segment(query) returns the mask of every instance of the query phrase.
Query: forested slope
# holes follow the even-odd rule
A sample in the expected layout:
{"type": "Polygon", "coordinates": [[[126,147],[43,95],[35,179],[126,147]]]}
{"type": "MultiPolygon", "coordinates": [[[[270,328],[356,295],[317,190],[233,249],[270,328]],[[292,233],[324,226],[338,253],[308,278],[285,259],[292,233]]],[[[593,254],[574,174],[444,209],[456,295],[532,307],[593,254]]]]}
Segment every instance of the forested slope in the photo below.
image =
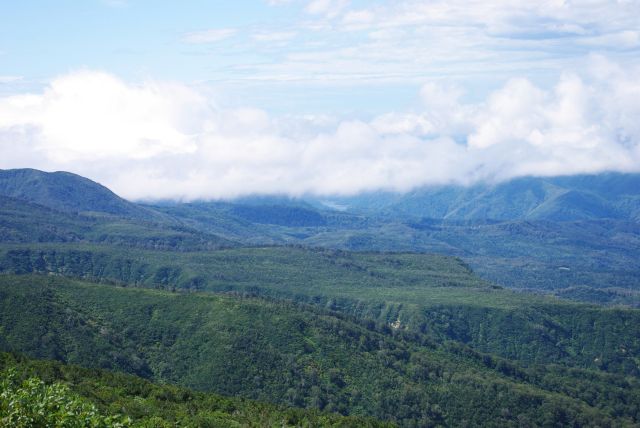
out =
{"type": "Polygon", "coordinates": [[[183,253],[156,251],[127,250],[119,247],[67,244],[43,245],[35,247],[31,245],[7,246],[0,250],[0,271],[8,273],[51,273],[102,282],[161,289],[238,293],[287,299],[331,309],[352,316],[388,325],[394,324],[405,330],[427,334],[436,340],[455,340],[469,345],[480,351],[526,362],[555,363],[636,375],[640,372],[636,358],[640,353],[640,311],[583,305],[501,289],[478,279],[460,259],[435,255],[358,253],[329,250],[279,247],[230,249],[211,252],[183,253]]]}
{"type": "Polygon", "coordinates": [[[197,389],[353,415],[370,416],[407,425],[496,425],[566,423],[593,426],[633,424],[638,416],[638,382],[635,378],[550,366],[522,367],[502,359],[480,354],[454,343],[434,344],[428,337],[316,309],[310,306],[262,299],[124,288],[71,281],[67,279],[32,276],[3,276],[0,283],[1,301],[2,348],[26,353],[38,358],[53,358],[70,363],[121,370],[164,382],[176,383],[197,389]]]}
{"type": "Polygon", "coordinates": [[[388,427],[394,425],[367,418],[342,416],[314,410],[305,410],[272,405],[239,398],[226,397],[211,393],[204,393],[170,385],[155,384],[135,376],[63,364],[51,361],[33,360],[14,354],[0,353],[0,426],[23,428],[38,426],[64,426],[102,428],[126,427],[139,428],[166,428],[178,426],[215,427],[256,427],[274,426],[285,427],[306,426],[341,427],[388,427]]]}

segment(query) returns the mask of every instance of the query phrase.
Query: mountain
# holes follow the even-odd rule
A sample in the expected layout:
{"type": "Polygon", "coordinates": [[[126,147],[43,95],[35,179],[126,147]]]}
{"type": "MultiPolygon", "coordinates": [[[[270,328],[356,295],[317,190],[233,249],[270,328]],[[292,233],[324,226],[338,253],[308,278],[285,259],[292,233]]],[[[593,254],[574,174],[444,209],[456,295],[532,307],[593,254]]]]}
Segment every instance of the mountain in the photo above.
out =
{"type": "Polygon", "coordinates": [[[425,218],[455,220],[533,220],[574,221],[590,219],[613,219],[640,220],[640,174],[605,173],[596,175],[581,175],[566,177],[531,177],[519,178],[496,184],[479,184],[468,187],[452,186],[424,187],[405,194],[376,193],[348,198],[336,198],[337,203],[346,206],[347,210],[382,216],[386,218],[425,218]]]}
{"type": "Polygon", "coordinates": [[[468,188],[447,186],[435,189],[421,189],[405,195],[384,193],[334,200],[341,210],[331,210],[325,201],[308,199],[306,210],[315,209],[316,215],[324,219],[323,224],[301,224],[259,220],[270,216],[276,203],[284,213],[291,209],[291,201],[282,200],[256,201],[251,205],[253,220],[236,215],[247,202],[241,201],[226,202],[224,208],[217,203],[179,204],[164,212],[180,219],[193,228],[222,235],[252,245],[300,245],[358,251],[394,251],[433,252],[460,257],[483,278],[503,286],[537,292],[552,293],[562,297],[611,304],[640,305],[640,223],[638,219],[638,174],[604,174],[592,176],[541,178],[524,178],[493,186],[481,185],[468,188]],[[564,293],[565,289],[582,291],[564,293]]]}
{"type": "Polygon", "coordinates": [[[0,243],[26,243],[63,242],[108,243],[123,247],[158,249],[181,251],[192,250],[207,250],[237,246],[238,244],[213,234],[192,229],[182,225],[177,221],[152,222],[134,218],[109,215],[80,214],[60,211],[40,205],[18,199],[0,196],[0,243]]]}
{"type": "Polygon", "coordinates": [[[0,243],[50,242],[109,243],[122,247],[185,251],[204,251],[241,245],[249,246],[298,245],[358,251],[390,251],[438,253],[460,257],[483,278],[503,286],[537,292],[551,293],[567,298],[610,304],[640,305],[640,224],[637,219],[639,210],[638,174],[606,174],[586,176],[539,178],[523,178],[495,185],[479,185],[467,188],[451,186],[420,189],[407,194],[378,193],[337,200],[257,196],[228,201],[166,202],[142,205],[124,201],[93,182],[64,173],[62,177],[90,184],[126,207],[125,215],[110,214],[83,197],[83,187],[53,185],[52,174],[29,170],[10,170],[2,173],[14,177],[13,188],[24,187],[16,177],[35,175],[43,179],[32,183],[34,194],[66,194],[68,200],[75,200],[89,212],[59,211],[57,201],[28,202],[29,192],[17,198],[0,195],[0,243]]]}
{"type": "Polygon", "coordinates": [[[200,201],[188,203],[172,203],[168,202],[145,205],[146,207],[165,214],[192,228],[219,235],[231,240],[239,241],[252,245],[266,245],[298,243],[302,240],[322,231],[338,227],[363,227],[368,221],[365,217],[355,214],[342,212],[323,206],[316,206],[301,200],[280,197],[276,198],[266,197],[241,198],[231,201],[200,201]]]}
{"type": "MultiPolygon", "coordinates": [[[[405,194],[374,193],[348,197],[322,199],[307,197],[308,203],[303,199],[292,199],[284,197],[251,197],[228,202],[183,204],[156,204],[155,208],[198,207],[213,207],[218,211],[252,223],[296,227],[321,227],[329,224],[327,217],[336,216],[336,211],[329,208],[336,205],[343,207],[342,212],[364,213],[389,219],[423,218],[453,220],[531,220],[574,221],[594,219],[612,219],[635,220],[640,219],[640,174],[605,173],[607,174],[561,177],[527,177],[496,184],[478,184],[470,187],[452,186],[424,187],[405,194]]],[[[87,212],[105,213],[119,216],[153,219],[161,215],[151,206],[142,206],[122,199],[105,187],[86,178],[66,172],[49,173],[31,169],[0,170],[0,195],[34,203],[60,211],[76,213],[87,212]]]]}
{"type": "Polygon", "coordinates": [[[213,234],[190,228],[179,221],[158,211],[129,202],[119,197],[106,188],[85,178],[69,173],[47,173],[35,170],[0,170],[0,242],[10,243],[29,242],[80,242],[109,243],[131,247],[180,250],[209,249],[237,246],[234,242],[213,234]]]}
{"type": "Polygon", "coordinates": [[[60,211],[71,213],[102,213],[125,217],[148,219],[153,218],[154,213],[121,198],[105,187],[84,177],[66,172],[54,172],[50,173],[32,169],[15,169],[11,170],[0,170],[0,195],[33,203],[60,211]]]}

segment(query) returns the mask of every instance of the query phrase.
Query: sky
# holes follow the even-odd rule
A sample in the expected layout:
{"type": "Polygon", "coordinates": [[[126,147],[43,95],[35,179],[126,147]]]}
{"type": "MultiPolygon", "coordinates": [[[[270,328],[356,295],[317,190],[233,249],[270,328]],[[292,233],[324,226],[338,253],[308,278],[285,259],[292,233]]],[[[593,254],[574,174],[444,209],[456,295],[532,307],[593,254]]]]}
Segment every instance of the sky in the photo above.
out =
{"type": "Polygon", "coordinates": [[[479,0],[252,0],[218,1],[61,0],[0,3],[0,167],[72,171],[104,184],[129,199],[219,199],[255,194],[318,195],[348,195],[379,190],[405,192],[421,186],[503,181],[514,177],[596,173],[606,171],[640,172],[640,0],[527,1],[479,0]]]}

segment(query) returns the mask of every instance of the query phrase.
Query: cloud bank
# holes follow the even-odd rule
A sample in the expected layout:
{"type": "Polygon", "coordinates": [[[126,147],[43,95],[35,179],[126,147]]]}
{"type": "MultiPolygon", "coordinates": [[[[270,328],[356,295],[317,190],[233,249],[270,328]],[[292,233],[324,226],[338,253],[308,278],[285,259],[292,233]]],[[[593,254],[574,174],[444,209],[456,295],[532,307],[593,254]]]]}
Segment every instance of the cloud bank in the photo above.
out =
{"type": "Polygon", "coordinates": [[[349,194],[380,189],[403,192],[422,185],[498,181],[525,175],[559,175],[608,171],[638,172],[640,163],[640,69],[623,68],[603,57],[593,56],[585,72],[561,74],[552,88],[541,88],[525,78],[511,78],[481,102],[463,103],[461,88],[430,82],[421,87],[421,108],[386,113],[368,120],[346,120],[321,116],[273,116],[254,108],[224,108],[196,89],[178,83],[151,81],[130,84],[108,73],[85,70],[54,78],[42,93],[17,95],[0,98],[0,168],[33,167],[48,170],[68,170],[98,180],[128,199],[193,199],[226,198],[251,194],[349,194]]]}

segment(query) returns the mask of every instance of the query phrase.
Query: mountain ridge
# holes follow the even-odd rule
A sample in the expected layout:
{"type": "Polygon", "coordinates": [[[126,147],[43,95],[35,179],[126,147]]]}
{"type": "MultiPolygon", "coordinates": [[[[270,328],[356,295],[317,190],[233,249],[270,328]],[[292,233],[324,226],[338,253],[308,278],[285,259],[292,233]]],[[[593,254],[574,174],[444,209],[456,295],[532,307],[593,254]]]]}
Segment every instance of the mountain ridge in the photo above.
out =
{"type": "Polygon", "coordinates": [[[483,278],[499,285],[523,290],[557,294],[563,297],[589,301],[600,298],[602,303],[639,305],[640,273],[640,175],[615,173],[568,177],[524,178],[491,186],[427,188],[403,194],[373,193],[336,201],[340,209],[332,209],[325,199],[287,198],[281,195],[248,197],[229,201],[168,202],[138,204],[124,200],[96,183],[71,174],[18,170],[2,172],[5,176],[13,174],[13,191],[6,185],[0,188],[0,241],[8,243],[46,242],[82,242],[171,251],[209,251],[217,248],[294,245],[360,251],[438,253],[460,257],[483,278]],[[83,195],[87,185],[90,193],[104,196],[118,206],[126,205],[124,210],[113,210],[110,202],[96,206],[83,195]],[[57,211],[61,205],[54,198],[58,193],[65,197],[66,211],[57,211]],[[37,199],[24,189],[43,187],[37,199]],[[20,184],[20,178],[35,175],[42,179],[20,184]],[[22,197],[17,199],[4,196],[2,191],[22,197]],[[80,191],[68,184],[81,182],[80,191]]]}
{"type": "Polygon", "coordinates": [[[136,204],[122,198],[106,187],[85,177],[65,171],[47,172],[26,168],[20,169],[0,170],[0,195],[26,201],[64,212],[76,213],[83,212],[95,212],[128,217],[148,219],[158,215],[136,204]]]}
{"type": "Polygon", "coordinates": [[[466,187],[454,185],[436,186],[425,186],[406,193],[376,192],[348,197],[335,198],[336,202],[347,207],[347,211],[360,212],[391,218],[427,218],[453,220],[491,219],[498,220],[532,219],[541,220],[569,221],[600,218],[612,218],[638,221],[640,217],[640,173],[609,173],[602,174],[546,177],[522,177],[495,184],[477,184],[466,187]]]}
{"type": "Polygon", "coordinates": [[[48,172],[27,168],[0,170],[0,195],[23,200],[66,212],[99,212],[114,215],[142,218],[156,218],[162,214],[154,208],[181,205],[205,206],[212,204],[250,222],[285,225],[292,220],[297,225],[321,226],[325,224],[320,213],[332,211],[362,213],[389,218],[425,218],[449,220],[542,220],[565,221],[610,218],[636,221],[640,219],[640,174],[628,173],[610,173],[548,177],[522,177],[495,184],[477,184],[466,187],[454,185],[421,187],[405,193],[383,192],[371,192],[348,197],[322,197],[308,196],[297,198],[264,195],[221,201],[196,201],[190,204],[168,201],[155,203],[146,199],[143,204],[121,198],[106,187],[85,177],[64,171],[48,172]],[[333,210],[327,202],[334,202],[345,209],[333,210]],[[271,213],[258,212],[257,208],[269,209],[271,213]]]}

